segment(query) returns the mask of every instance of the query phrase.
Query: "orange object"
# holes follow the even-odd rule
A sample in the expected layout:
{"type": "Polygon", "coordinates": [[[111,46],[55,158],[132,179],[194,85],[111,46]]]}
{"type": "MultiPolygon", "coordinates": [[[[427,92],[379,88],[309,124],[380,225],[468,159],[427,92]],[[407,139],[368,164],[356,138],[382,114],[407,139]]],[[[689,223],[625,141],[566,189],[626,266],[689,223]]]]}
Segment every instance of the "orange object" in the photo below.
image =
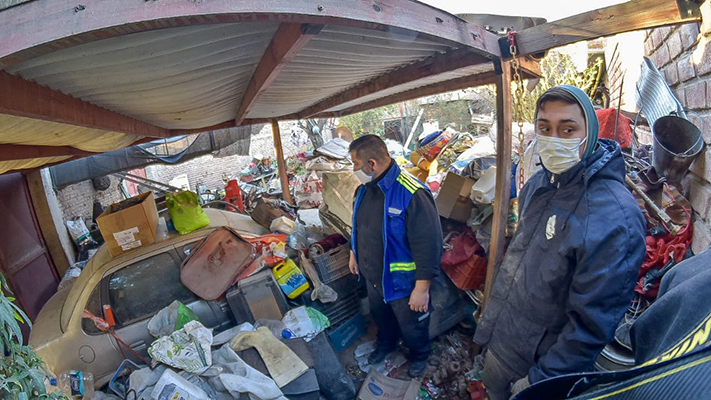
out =
{"type": "Polygon", "coordinates": [[[116,325],[114,314],[111,305],[106,304],[101,308],[103,308],[103,312],[105,321],[109,324],[109,327],[112,327],[116,325]]]}
{"type": "Polygon", "coordinates": [[[243,202],[242,191],[238,184],[237,180],[234,179],[229,181],[225,187],[226,201],[236,206],[240,211],[245,212],[244,204],[243,202]]]}
{"type": "Polygon", "coordinates": [[[474,290],[480,287],[485,282],[488,261],[487,258],[474,254],[467,261],[451,266],[442,265],[441,268],[452,281],[456,287],[462,290],[474,290]]]}

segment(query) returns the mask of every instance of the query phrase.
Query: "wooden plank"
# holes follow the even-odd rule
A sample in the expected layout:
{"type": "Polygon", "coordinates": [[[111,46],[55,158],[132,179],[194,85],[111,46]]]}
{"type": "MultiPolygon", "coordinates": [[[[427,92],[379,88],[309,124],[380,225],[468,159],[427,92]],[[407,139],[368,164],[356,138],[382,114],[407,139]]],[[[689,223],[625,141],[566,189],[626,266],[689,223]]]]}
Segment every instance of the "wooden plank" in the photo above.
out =
{"type": "Polygon", "coordinates": [[[275,149],[281,186],[282,188],[283,198],[288,204],[293,204],[292,197],[290,191],[285,161],[284,158],[283,149],[278,121],[272,119],[272,130],[275,149]]]}
{"type": "Polygon", "coordinates": [[[238,108],[235,120],[236,125],[240,125],[261,96],[278,76],[281,71],[287,66],[313,37],[320,32],[322,26],[313,26],[294,23],[282,23],[279,27],[263,55],[254,73],[238,108]]]}
{"type": "Polygon", "coordinates": [[[42,236],[52,261],[60,278],[64,275],[70,264],[59,237],[50,208],[40,171],[36,170],[26,174],[26,178],[30,195],[42,236]]]}
{"type": "Polygon", "coordinates": [[[85,156],[93,155],[98,153],[89,152],[81,150],[68,146],[46,146],[26,145],[0,144],[0,161],[18,160],[40,158],[64,156],[74,156],[78,155],[85,156]]]}
{"type": "Polygon", "coordinates": [[[570,17],[522,30],[516,35],[519,55],[533,54],[579,41],[614,35],[616,34],[667,25],[691,22],[700,20],[700,16],[688,15],[682,16],[676,1],[672,0],[636,0],[584,13],[570,17]]]}
{"type": "MultiPolygon", "coordinates": [[[[314,116],[317,118],[328,118],[339,117],[364,111],[379,107],[423,97],[461,89],[495,83],[498,75],[493,71],[488,71],[479,74],[458,78],[443,82],[428,85],[388,96],[342,110],[331,112],[320,113],[314,116]]],[[[523,79],[539,78],[541,73],[539,61],[522,58],[520,61],[521,65],[522,75],[523,79]]]]}
{"type": "Polygon", "coordinates": [[[511,85],[511,73],[510,62],[504,61],[502,65],[502,72],[496,84],[497,94],[496,106],[497,122],[497,159],[496,182],[492,232],[485,286],[484,297],[482,304],[483,311],[491,295],[496,268],[500,265],[504,255],[505,232],[507,223],[510,194],[510,185],[512,154],[512,108],[511,85]]]}
{"type": "Polygon", "coordinates": [[[477,64],[489,62],[489,60],[466,49],[459,49],[435,55],[421,61],[391,71],[346,90],[306,108],[297,114],[299,119],[307,118],[324,111],[345,103],[383,90],[388,89],[417,80],[471,66],[477,64]]]}
{"type": "Polygon", "coordinates": [[[206,1],[162,0],[158,2],[83,0],[80,8],[75,0],[43,0],[28,2],[3,11],[0,15],[0,25],[5,36],[0,43],[0,69],[57,50],[99,40],[134,33],[180,26],[248,22],[280,22],[346,26],[385,31],[399,36],[424,38],[456,48],[466,47],[493,60],[501,56],[496,35],[447,12],[417,1],[403,0],[350,0],[323,0],[316,3],[309,0],[271,1],[254,0],[232,1],[206,1]]]}
{"type": "Polygon", "coordinates": [[[326,118],[339,117],[356,113],[396,103],[464,88],[473,87],[494,83],[496,78],[495,71],[489,71],[480,74],[459,78],[444,82],[429,85],[388,96],[342,110],[317,114],[314,118],[326,118]]]}
{"type": "Polygon", "coordinates": [[[141,136],[164,138],[169,136],[169,130],[137,120],[89,103],[54,90],[12,75],[0,70],[0,113],[90,128],[141,136]]]}

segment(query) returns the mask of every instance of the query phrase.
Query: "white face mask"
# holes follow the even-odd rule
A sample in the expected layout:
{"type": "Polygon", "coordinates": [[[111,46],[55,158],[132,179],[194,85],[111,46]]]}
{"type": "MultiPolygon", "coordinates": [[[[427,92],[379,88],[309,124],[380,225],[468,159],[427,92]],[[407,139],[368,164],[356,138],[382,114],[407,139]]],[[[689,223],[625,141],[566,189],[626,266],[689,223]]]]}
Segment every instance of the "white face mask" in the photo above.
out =
{"type": "Polygon", "coordinates": [[[369,175],[363,171],[363,168],[357,170],[355,170],[354,173],[359,180],[360,180],[362,184],[366,184],[372,181],[373,175],[369,175]]]}
{"type": "Polygon", "coordinates": [[[546,169],[555,174],[560,174],[571,169],[580,162],[580,147],[586,142],[587,138],[581,139],[576,138],[572,139],[567,139],[537,135],[536,138],[537,143],[536,148],[546,169]]]}

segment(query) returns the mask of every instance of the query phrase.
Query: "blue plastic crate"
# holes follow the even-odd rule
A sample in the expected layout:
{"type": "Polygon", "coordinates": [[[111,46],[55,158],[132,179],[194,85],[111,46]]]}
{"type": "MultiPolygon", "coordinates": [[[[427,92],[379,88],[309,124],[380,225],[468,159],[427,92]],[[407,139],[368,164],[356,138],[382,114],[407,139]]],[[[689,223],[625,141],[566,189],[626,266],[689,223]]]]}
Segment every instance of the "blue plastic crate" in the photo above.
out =
{"type": "Polygon", "coordinates": [[[337,352],[340,352],[346,348],[366,332],[366,326],[365,319],[362,314],[358,313],[346,321],[338,327],[329,329],[328,336],[334,348],[337,352]]]}

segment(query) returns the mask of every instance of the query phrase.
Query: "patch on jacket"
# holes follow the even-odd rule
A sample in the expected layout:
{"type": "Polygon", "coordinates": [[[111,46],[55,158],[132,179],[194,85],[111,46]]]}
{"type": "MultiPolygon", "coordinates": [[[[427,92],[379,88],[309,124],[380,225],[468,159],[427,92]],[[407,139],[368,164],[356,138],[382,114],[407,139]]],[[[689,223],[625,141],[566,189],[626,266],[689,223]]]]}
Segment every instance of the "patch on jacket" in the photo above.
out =
{"type": "Polygon", "coordinates": [[[556,215],[552,215],[548,220],[547,222],[546,229],[546,236],[547,240],[551,240],[555,235],[556,215]]]}
{"type": "Polygon", "coordinates": [[[389,207],[388,209],[388,213],[392,215],[399,215],[401,214],[403,210],[392,207],[389,207]]]}

